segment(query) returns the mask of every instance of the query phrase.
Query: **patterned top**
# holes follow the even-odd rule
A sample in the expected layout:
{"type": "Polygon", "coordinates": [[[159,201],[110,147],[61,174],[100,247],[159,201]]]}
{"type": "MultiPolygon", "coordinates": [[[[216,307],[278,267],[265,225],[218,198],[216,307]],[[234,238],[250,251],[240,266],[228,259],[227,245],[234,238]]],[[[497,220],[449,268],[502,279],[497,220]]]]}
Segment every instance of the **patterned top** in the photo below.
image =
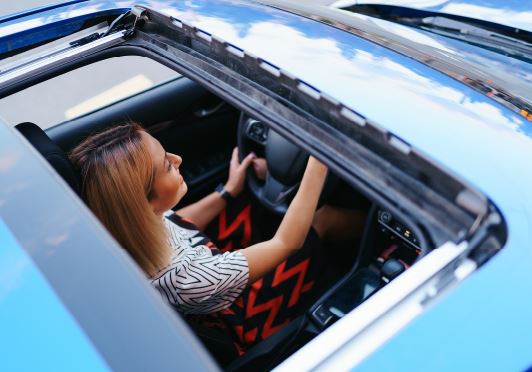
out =
{"type": "Polygon", "coordinates": [[[249,271],[247,260],[240,251],[228,252],[221,254],[208,238],[192,224],[174,214],[164,219],[169,237],[169,243],[175,252],[169,265],[151,278],[152,283],[166,300],[184,314],[203,314],[215,312],[229,307],[240,295],[248,283],[249,271]]]}

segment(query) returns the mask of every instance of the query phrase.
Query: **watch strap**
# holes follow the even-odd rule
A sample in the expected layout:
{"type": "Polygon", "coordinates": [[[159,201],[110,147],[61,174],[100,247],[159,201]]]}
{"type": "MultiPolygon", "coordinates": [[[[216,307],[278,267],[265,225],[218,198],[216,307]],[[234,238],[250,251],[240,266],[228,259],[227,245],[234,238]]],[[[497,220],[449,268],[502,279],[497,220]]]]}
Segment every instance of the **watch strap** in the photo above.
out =
{"type": "Polygon", "coordinates": [[[225,188],[223,183],[221,183],[216,187],[215,191],[219,193],[222,199],[223,199],[228,203],[234,200],[234,198],[225,188]]]}

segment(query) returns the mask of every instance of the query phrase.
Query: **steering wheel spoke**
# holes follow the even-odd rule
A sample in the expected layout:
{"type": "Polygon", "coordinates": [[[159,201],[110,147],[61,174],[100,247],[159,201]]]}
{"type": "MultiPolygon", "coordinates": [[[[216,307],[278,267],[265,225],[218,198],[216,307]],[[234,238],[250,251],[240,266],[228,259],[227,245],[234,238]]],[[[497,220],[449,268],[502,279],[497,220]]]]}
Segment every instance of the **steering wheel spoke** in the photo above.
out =
{"type": "Polygon", "coordinates": [[[299,183],[291,186],[287,186],[278,181],[272,176],[268,172],[264,185],[260,188],[259,195],[262,202],[266,204],[266,206],[273,210],[280,212],[285,212],[289,203],[290,197],[292,196],[299,186],[299,183]]]}
{"type": "Polygon", "coordinates": [[[264,182],[260,181],[251,168],[247,173],[247,184],[250,191],[264,207],[273,212],[282,214],[286,212],[293,195],[297,190],[306,165],[308,155],[302,151],[295,145],[276,132],[269,129],[267,125],[242,113],[239,122],[238,135],[237,140],[240,159],[244,158],[258,143],[264,150],[268,171],[264,182]]]}
{"type": "Polygon", "coordinates": [[[257,120],[249,118],[246,121],[245,133],[248,139],[261,145],[266,146],[268,135],[268,127],[263,123],[257,120]]]}

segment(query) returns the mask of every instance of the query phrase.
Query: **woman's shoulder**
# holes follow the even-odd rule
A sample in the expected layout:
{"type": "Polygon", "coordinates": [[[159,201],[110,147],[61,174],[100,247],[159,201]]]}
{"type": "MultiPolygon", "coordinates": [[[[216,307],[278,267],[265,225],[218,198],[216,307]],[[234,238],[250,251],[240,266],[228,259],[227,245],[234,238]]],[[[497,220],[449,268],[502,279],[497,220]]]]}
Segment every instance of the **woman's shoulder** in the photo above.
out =
{"type": "Polygon", "coordinates": [[[189,247],[196,248],[194,247],[204,246],[210,250],[212,250],[213,255],[219,253],[214,249],[216,248],[209,238],[201,231],[198,228],[194,223],[172,212],[165,214],[165,224],[169,232],[170,242],[173,246],[177,244],[182,247],[189,247]]]}
{"type": "Polygon", "coordinates": [[[199,231],[198,227],[191,221],[187,219],[180,216],[173,211],[168,211],[165,215],[165,219],[171,222],[172,224],[177,226],[183,228],[195,231],[199,231]]]}

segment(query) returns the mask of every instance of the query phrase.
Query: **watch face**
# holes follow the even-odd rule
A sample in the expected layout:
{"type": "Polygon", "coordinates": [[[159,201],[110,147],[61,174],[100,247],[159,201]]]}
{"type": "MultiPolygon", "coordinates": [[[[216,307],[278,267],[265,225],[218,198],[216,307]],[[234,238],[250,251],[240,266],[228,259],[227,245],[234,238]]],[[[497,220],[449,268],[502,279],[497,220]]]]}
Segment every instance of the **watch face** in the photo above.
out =
{"type": "Polygon", "coordinates": [[[215,189],[215,191],[223,195],[225,191],[224,186],[221,182],[215,189]]]}
{"type": "Polygon", "coordinates": [[[225,190],[224,186],[225,185],[221,183],[216,187],[215,191],[219,193],[220,193],[221,198],[222,198],[227,202],[231,201],[234,198],[225,190]]]}

